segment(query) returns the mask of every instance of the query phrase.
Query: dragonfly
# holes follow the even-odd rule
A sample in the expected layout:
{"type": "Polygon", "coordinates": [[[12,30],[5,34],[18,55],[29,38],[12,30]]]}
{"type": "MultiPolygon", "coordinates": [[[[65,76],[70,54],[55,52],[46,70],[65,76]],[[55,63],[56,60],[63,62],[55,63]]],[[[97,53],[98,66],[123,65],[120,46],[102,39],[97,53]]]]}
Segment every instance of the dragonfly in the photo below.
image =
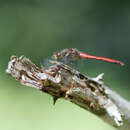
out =
{"type": "MultiPolygon", "coordinates": [[[[83,79],[89,80],[88,77],[85,76],[76,70],[72,68],[71,67],[71,63],[74,62],[74,63],[79,60],[84,59],[93,59],[105,61],[112,63],[115,63],[120,65],[122,66],[126,65],[123,62],[116,60],[104,57],[102,57],[90,55],[86,53],[82,52],[75,48],[67,48],[69,49],[65,49],[61,51],[59,51],[54,53],[49,60],[47,59],[43,61],[41,61],[42,68],[43,67],[49,67],[53,64],[56,63],[56,64],[61,66],[62,67],[66,68],[66,70],[70,71],[72,74],[77,76],[78,78],[83,79]]],[[[53,104],[55,104],[58,98],[59,97],[55,97],[54,95],[53,100],[53,104]]],[[[94,78],[93,81],[94,83],[94,78]]],[[[100,78],[99,76],[98,78],[100,78]]]]}
{"type": "Polygon", "coordinates": [[[121,66],[122,66],[126,65],[122,62],[121,61],[105,57],[95,56],[94,56],[78,50],[79,49],[73,48],[69,48],[65,49],[61,51],[56,52],[52,55],[50,59],[46,59],[41,61],[42,68],[44,65],[46,68],[52,64],[48,61],[52,60],[57,61],[70,66],[72,65],[73,66],[77,64],[77,61],[84,59],[92,59],[104,61],[111,63],[118,64],[121,66]]]}
{"type": "Polygon", "coordinates": [[[75,48],[68,48],[70,49],[65,49],[61,51],[57,52],[52,55],[51,59],[54,60],[61,62],[65,64],[68,64],[75,61],[82,59],[93,59],[100,60],[112,63],[119,64],[119,65],[124,66],[125,64],[123,62],[109,58],[97,56],[90,55],[86,53],[82,52],[75,48]]]}

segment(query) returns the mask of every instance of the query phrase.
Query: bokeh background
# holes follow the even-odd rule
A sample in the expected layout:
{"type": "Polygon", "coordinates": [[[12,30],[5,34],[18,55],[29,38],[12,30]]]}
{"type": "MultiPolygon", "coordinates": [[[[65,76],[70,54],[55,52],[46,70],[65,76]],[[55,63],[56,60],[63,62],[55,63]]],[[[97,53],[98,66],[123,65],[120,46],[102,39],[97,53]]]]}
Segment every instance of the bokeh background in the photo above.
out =
{"type": "Polygon", "coordinates": [[[105,72],[105,77],[104,82],[110,86],[114,90],[127,99],[130,100],[130,38],[130,7],[129,9],[130,2],[115,0],[43,0],[0,0],[0,130],[73,130],[94,130],[98,129],[103,130],[114,130],[114,128],[108,125],[92,114],[65,100],[59,100],[54,107],[52,104],[52,97],[46,94],[25,86],[22,86],[11,77],[4,73],[11,55],[18,55],[16,56],[24,55],[31,59],[36,64],[39,66],[40,60],[51,56],[55,52],[67,48],[73,47],[93,55],[109,57],[115,59],[123,61],[126,65],[122,67],[118,65],[94,60],[88,60],[80,63],[79,69],[81,72],[90,76],[95,76],[100,73],[105,72]]]}

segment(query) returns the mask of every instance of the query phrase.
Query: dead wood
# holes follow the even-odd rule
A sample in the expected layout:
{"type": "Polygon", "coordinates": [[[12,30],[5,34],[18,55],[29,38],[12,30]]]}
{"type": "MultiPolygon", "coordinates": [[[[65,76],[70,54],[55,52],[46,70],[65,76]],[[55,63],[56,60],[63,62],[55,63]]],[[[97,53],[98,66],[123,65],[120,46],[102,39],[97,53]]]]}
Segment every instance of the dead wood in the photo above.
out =
{"type": "Polygon", "coordinates": [[[130,129],[130,102],[126,100],[118,94],[112,90],[104,84],[103,79],[104,74],[100,74],[95,78],[90,78],[86,76],[66,65],[62,63],[54,61],[50,61],[51,65],[49,69],[41,68],[38,67],[34,64],[27,58],[23,56],[20,57],[12,56],[10,62],[8,63],[8,67],[6,71],[9,74],[22,84],[31,87],[33,87],[39,90],[49,94],[53,96],[54,102],[55,103],[58,98],[62,98],[71,102],[95,114],[99,117],[104,120],[111,125],[115,126],[117,128],[122,130],[126,130],[130,129]]]}

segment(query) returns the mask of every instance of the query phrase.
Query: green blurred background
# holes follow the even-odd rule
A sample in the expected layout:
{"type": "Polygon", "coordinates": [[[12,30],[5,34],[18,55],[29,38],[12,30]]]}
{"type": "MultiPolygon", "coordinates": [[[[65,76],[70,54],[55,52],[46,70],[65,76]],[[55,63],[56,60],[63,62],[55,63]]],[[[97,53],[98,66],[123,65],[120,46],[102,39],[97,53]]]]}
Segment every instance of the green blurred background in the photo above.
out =
{"type": "Polygon", "coordinates": [[[52,97],[46,94],[25,86],[22,86],[11,77],[4,73],[11,55],[18,55],[16,56],[24,55],[28,57],[40,67],[39,63],[41,59],[51,56],[53,52],[72,47],[94,55],[108,57],[125,62],[126,66],[122,67],[118,65],[94,60],[87,60],[80,64],[79,69],[81,72],[90,76],[95,76],[100,73],[104,72],[106,76],[104,80],[111,88],[119,93],[124,97],[130,100],[130,88],[129,84],[130,70],[130,18],[130,13],[129,2],[117,0],[42,0],[0,0],[0,130],[73,130],[96,130],[97,128],[100,130],[114,130],[114,129],[92,114],[82,109],[75,105],[64,100],[59,100],[54,107],[52,104],[52,97]]]}

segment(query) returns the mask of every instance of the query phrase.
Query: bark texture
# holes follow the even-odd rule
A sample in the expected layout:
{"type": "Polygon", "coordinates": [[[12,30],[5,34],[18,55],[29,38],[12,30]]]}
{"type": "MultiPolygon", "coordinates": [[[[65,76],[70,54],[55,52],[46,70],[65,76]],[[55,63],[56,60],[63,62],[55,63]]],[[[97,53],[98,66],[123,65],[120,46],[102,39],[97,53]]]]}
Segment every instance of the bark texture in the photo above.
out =
{"type": "Polygon", "coordinates": [[[62,98],[67,100],[95,114],[101,118],[111,125],[115,126],[118,129],[122,130],[126,130],[130,129],[130,102],[126,100],[118,94],[106,86],[102,81],[104,74],[101,74],[94,78],[90,78],[86,76],[66,65],[62,63],[55,61],[50,61],[51,65],[49,69],[41,68],[39,68],[34,64],[27,58],[23,56],[20,57],[12,56],[10,61],[9,61],[7,70],[5,71],[9,74],[22,84],[31,87],[33,87],[39,90],[49,94],[53,96],[54,102],[55,103],[58,98],[62,98]]]}

